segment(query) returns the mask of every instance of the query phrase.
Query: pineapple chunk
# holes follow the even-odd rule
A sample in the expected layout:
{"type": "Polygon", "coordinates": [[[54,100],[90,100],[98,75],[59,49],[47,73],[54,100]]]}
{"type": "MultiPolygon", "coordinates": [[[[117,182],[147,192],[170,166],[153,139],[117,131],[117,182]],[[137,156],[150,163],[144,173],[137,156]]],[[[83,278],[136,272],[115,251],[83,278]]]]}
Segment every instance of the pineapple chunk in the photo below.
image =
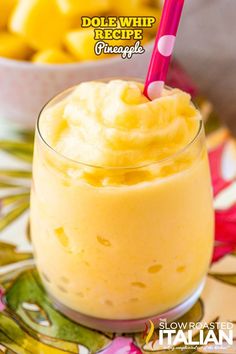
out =
{"type": "Polygon", "coordinates": [[[94,31],[91,29],[78,29],[80,30],[73,31],[66,34],[65,39],[65,45],[68,52],[75,56],[77,59],[82,60],[91,60],[98,59],[98,56],[95,55],[94,50],[94,46],[95,42],[93,36],[94,38],[94,31]]]}
{"type": "MultiPolygon", "coordinates": [[[[125,0],[124,2],[124,6],[120,6],[116,5],[115,9],[117,14],[123,16],[152,16],[158,18],[156,19],[160,19],[161,14],[161,10],[157,7],[145,6],[147,5],[132,6],[131,4],[127,5],[127,3],[125,6],[125,0]]],[[[121,5],[120,2],[119,5],[121,5]]]]}
{"type": "Polygon", "coordinates": [[[36,63],[49,64],[62,64],[71,63],[75,61],[75,59],[69,54],[61,50],[56,48],[51,48],[53,49],[48,49],[41,51],[37,52],[31,59],[32,61],[36,63]]]}
{"type": "Polygon", "coordinates": [[[0,0],[0,27],[1,29],[6,28],[10,15],[14,8],[17,3],[18,0],[0,0]]]}
{"type": "Polygon", "coordinates": [[[18,36],[17,35],[6,32],[0,32],[0,56],[12,59],[22,60],[26,60],[27,59],[32,55],[32,51],[29,46],[25,43],[23,39],[18,36]]]}
{"type": "Polygon", "coordinates": [[[94,37],[94,33],[93,29],[80,29],[78,30],[72,31],[66,34],[65,41],[65,45],[68,51],[78,59],[81,60],[93,60],[98,59],[102,56],[97,56],[94,52],[94,48],[95,42],[94,37]]]}
{"type": "MultiPolygon", "coordinates": [[[[65,45],[67,49],[72,55],[78,59],[83,61],[90,60],[96,60],[104,58],[107,58],[115,54],[105,54],[103,52],[100,56],[96,55],[94,51],[94,47],[97,41],[98,40],[94,40],[94,29],[79,29],[69,32],[65,37],[65,45]]],[[[112,46],[119,46],[132,45],[132,41],[126,40],[106,40],[105,42],[112,46]]]]}
{"type": "Polygon", "coordinates": [[[102,13],[107,12],[110,8],[110,0],[95,0],[97,1],[91,0],[82,1],[78,0],[57,0],[62,12],[71,15],[82,15],[80,16],[96,15],[96,16],[102,13]]]}
{"type": "MultiPolygon", "coordinates": [[[[118,10],[116,11],[119,12],[124,12],[128,9],[134,9],[141,6],[146,4],[147,1],[143,0],[132,0],[126,1],[128,0],[123,0],[115,1],[117,0],[112,0],[112,9],[118,10]]],[[[131,17],[131,14],[130,15],[131,17]]]]}
{"type": "Polygon", "coordinates": [[[28,43],[32,47],[37,50],[45,49],[60,46],[62,37],[66,31],[70,26],[69,20],[61,13],[56,1],[57,0],[21,0],[16,7],[10,21],[10,30],[22,36],[28,43]]]}

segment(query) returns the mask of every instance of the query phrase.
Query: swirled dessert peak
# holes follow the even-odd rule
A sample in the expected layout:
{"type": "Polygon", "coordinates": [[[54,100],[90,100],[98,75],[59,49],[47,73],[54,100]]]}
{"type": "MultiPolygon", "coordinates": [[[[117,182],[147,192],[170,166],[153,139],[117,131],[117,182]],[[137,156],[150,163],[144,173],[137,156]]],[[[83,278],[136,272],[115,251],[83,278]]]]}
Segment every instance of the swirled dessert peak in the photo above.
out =
{"type": "Polygon", "coordinates": [[[137,166],[161,160],[175,153],[187,145],[197,133],[199,126],[200,115],[191,102],[190,96],[178,89],[164,90],[162,97],[150,102],[143,94],[143,85],[138,82],[114,80],[107,83],[99,82],[86,82],[78,85],[70,95],[61,102],[47,109],[41,119],[41,129],[44,139],[58,152],[71,159],[96,166],[119,167],[137,166]]]}

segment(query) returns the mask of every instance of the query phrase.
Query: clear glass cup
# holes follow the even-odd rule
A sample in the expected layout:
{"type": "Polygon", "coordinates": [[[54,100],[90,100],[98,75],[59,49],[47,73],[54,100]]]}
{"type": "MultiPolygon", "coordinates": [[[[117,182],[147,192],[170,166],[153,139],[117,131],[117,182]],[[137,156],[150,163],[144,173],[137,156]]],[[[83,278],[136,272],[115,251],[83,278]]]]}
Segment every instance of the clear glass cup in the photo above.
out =
{"type": "Polygon", "coordinates": [[[211,185],[203,122],[199,123],[198,133],[190,143],[174,155],[163,160],[143,166],[128,168],[110,168],[103,166],[92,166],[68,159],[57,152],[45,141],[40,128],[41,117],[51,107],[60,102],[72,92],[72,88],[56,97],[44,107],[37,122],[33,168],[33,180],[31,196],[31,229],[37,267],[47,291],[58,308],[69,317],[87,326],[106,331],[128,332],[142,330],[147,319],[157,321],[161,318],[173,320],[185,313],[197,300],[202,290],[212,254],[214,230],[214,222],[211,185]]]}

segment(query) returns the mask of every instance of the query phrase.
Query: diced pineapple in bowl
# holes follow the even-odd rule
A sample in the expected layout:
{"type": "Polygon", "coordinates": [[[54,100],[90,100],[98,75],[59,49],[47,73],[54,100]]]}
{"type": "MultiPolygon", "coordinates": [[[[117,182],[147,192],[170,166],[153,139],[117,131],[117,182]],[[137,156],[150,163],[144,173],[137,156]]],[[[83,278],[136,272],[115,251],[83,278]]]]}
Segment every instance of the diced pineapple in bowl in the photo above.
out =
{"type": "MultiPolygon", "coordinates": [[[[144,77],[152,46],[151,41],[155,33],[156,26],[151,30],[145,30],[146,53],[141,56],[135,55],[130,59],[123,59],[119,56],[107,55],[95,56],[94,51],[94,31],[90,28],[81,28],[81,16],[155,16],[158,22],[160,15],[160,9],[159,0],[88,0],[84,1],[74,0],[0,0],[0,118],[12,120],[29,127],[33,127],[38,114],[43,105],[52,97],[61,91],[82,81],[92,80],[110,77],[144,77]]],[[[105,41],[113,45],[132,45],[128,40],[119,41],[105,41]]]]}

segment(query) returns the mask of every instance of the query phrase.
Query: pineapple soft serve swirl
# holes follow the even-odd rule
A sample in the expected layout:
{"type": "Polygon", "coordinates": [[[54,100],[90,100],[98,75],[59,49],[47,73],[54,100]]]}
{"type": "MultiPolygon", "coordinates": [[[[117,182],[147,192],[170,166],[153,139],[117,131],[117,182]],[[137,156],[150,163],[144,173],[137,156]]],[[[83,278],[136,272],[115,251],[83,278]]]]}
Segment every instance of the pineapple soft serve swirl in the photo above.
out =
{"type": "Polygon", "coordinates": [[[92,317],[110,319],[122,319],[147,318],[173,308],[192,296],[204,279],[211,258],[214,225],[209,168],[204,133],[200,120],[200,115],[191,102],[188,94],[176,89],[164,90],[161,98],[150,101],[143,95],[143,84],[116,80],[108,83],[98,82],[84,83],[58,97],[43,110],[39,122],[39,126],[42,137],[57,153],[44,144],[40,136],[36,134],[31,201],[31,222],[32,238],[37,258],[37,266],[50,294],[64,306],[92,317]]]}
{"type": "Polygon", "coordinates": [[[200,115],[191,102],[189,95],[177,89],[165,90],[161,98],[150,101],[143,95],[143,84],[130,81],[113,80],[107,83],[99,82],[86,82],[78,85],[72,93],[60,103],[48,109],[41,118],[41,131],[46,142],[62,155],[75,161],[97,166],[110,167],[135,167],[162,160],[174,154],[191,142],[199,129],[200,115]]]}

